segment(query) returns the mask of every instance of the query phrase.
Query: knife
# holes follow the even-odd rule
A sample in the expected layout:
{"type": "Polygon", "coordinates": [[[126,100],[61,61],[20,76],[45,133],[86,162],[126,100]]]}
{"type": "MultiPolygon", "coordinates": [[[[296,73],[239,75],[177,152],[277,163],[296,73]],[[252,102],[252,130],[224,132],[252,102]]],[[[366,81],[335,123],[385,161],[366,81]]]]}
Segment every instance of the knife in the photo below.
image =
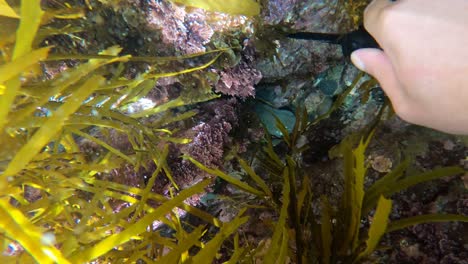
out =
{"type": "Polygon", "coordinates": [[[365,48],[376,48],[381,49],[381,48],[374,38],[368,33],[362,25],[358,29],[345,34],[329,33],[307,32],[300,32],[292,33],[287,35],[288,38],[319,41],[328,43],[333,44],[341,45],[343,54],[347,58],[349,58],[352,52],[358,49],[365,48]]]}

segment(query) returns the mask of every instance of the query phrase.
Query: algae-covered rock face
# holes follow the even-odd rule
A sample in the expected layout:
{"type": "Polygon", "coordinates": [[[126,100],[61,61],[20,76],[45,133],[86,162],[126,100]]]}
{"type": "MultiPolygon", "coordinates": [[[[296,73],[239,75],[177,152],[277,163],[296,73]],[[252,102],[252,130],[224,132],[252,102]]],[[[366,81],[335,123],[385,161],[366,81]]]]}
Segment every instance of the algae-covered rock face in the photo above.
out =
{"type": "MultiPolygon", "coordinates": [[[[344,62],[334,65],[330,65],[330,67],[313,78],[306,80],[297,79],[292,76],[287,78],[291,82],[285,82],[283,87],[276,84],[263,84],[257,88],[257,94],[256,98],[260,104],[265,104],[269,105],[270,111],[263,111],[264,106],[260,106],[261,112],[256,107],[256,111],[262,121],[271,120],[276,121],[267,115],[274,109],[282,113],[293,112],[302,107],[306,109],[309,121],[312,122],[318,118],[329,113],[338,97],[350,86],[359,72],[353,65],[344,62]]],[[[335,127],[348,133],[359,130],[367,125],[374,117],[382,103],[382,94],[374,92],[370,94],[370,100],[363,104],[360,97],[359,86],[370,78],[366,75],[358,81],[355,87],[345,99],[339,109],[340,113],[334,117],[338,119],[335,127]]],[[[271,132],[275,126],[274,122],[273,124],[264,124],[270,128],[266,130],[271,132]]],[[[339,140],[343,134],[335,135],[339,140]]],[[[277,132],[271,135],[277,136],[277,132]]]]}
{"type": "MultiPolygon", "coordinates": [[[[260,57],[257,63],[257,68],[262,72],[265,82],[271,82],[286,78],[296,78],[292,76],[305,78],[316,75],[325,70],[332,64],[334,64],[342,60],[342,55],[339,47],[316,41],[300,41],[284,38],[284,33],[268,33],[267,29],[273,27],[280,28],[285,32],[298,31],[316,32],[327,33],[342,33],[350,31],[358,27],[353,17],[349,12],[348,7],[356,8],[356,5],[362,5],[362,1],[354,1],[354,5],[345,3],[347,1],[335,0],[307,0],[303,1],[291,0],[271,0],[266,3],[262,13],[261,21],[262,21],[261,27],[256,30],[262,33],[258,45],[259,48],[264,47],[262,42],[269,42],[271,48],[271,44],[275,44],[274,59],[260,57]]],[[[358,12],[359,8],[353,11],[358,12]]]]}
{"type": "MultiPolygon", "coordinates": [[[[86,49],[88,53],[96,53],[111,43],[120,45],[124,52],[143,59],[139,60],[144,62],[144,57],[165,56],[188,56],[218,49],[226,50],[211,68],[202,69],[195,75],[190,74],[168,78],[159,78],[158,83],[159,89],[170,96],[176,96],[181,87],[191,86],[201,93],[213,90],[222,94],[239,97],[244,99],[255,94],[254,87],[262,77],[261,73],[253,67],[253,53],[248,41],[253,35],[253,20],[245,16],[215,12],[193,7],[188,7],[173,1],[146,1],[124,0],[116,4],[102,5],[92,2],[98,6],[86,12],[86,18],[93,23],[93,27],[88,28],[83,43],[82,49],[86,49]]],[[[209,56],[175,61],[156,66],[143,63],[135,63],[135,67],[127,70],[129,75],[135,76],[144,71],[154,70],[158,66],[162,72],[174,72],[209,61],[209,56]]]]}
{"type": "Polygon", "coordinates": [[[335,98],[349,86],[351,85],[352,79],[357,75],[357,71],[351,68],[353,66],[343,63],[334,66],[332,65],[326,70],[318,74],[314,81],[303,87],[304,91],[302,94],[294,99],[293,104],[296,108],[301,105],[305,107],[312,122],[313,119],[326,113],[330,110],[335,98]]]}
{"type": "Polygon", "coordinates": [[[249,32],[253,22],[244,17],[206,11],[202,9],[188,7],[169,1],[159,1],[155,0],[143,1],[128,0],[119,2],[119,4],[106,7],[96,8],[88,12],[87,17],[96,24],[90,31],[95,33],[91,48],[99,48],[110,41],[114,41],[131,52],[140,55],[162,56],[169,55],[183,55],[206,51],[208,43],[218,40],[223,33],[232,32],[249,32]]]}
{"type": "Polygon", "coordinates": [[[346,75],[346,69],[344,64],[338,64],[337,66],[331,67],[327,70],[317,75],[316,79],[313,86],[319,90],[325,95],[329,97],[332,97],[342,92],[346,86],[351,85],[351,81],[348,75],[346,75]]]}
{"type": "MultiPolygon", "coordinates": [[[[293,112],[301,107],[306,108],[310,122],[327,113],[332,107],[335,101],[352,82],[357,75],[359,71],[352,66],[343,55],[340,46],[318,41],[299,40],[286,38],[284,32],[301,31],[328,33],[344,33],[357,28],[355,17],[348,12],[350,8],[362,7],[362,3],[344,4],[340,1],[277,1],[273,0],[266,3],[263,12],[261,27],[257,29],[257,37],[254,42],[259,53],[258,58],[255,62],[255,67],[261,72],[263,77],[261,83],[257,87],[257,98],[278,110],[293,112]],[[262,47],[273,47],[274,53],[262,53],[262,47]],[[262,44],[268,40],[270,46],[262,44]]],[[[348,131],[355,131],[364,126],[375,116],[375,111],[380,104],[373,97],[363,106],[359,100],[359,93],[354,90],[345,102],[345,107],[341,108],[342,114],[338,119],[340,123],[347,123],[348,131]]],[[[358,82],[357,87],[369,78],[367,76],[358,82]]],[[[267,111],[260,111],[265,116],[267,111]]]]}

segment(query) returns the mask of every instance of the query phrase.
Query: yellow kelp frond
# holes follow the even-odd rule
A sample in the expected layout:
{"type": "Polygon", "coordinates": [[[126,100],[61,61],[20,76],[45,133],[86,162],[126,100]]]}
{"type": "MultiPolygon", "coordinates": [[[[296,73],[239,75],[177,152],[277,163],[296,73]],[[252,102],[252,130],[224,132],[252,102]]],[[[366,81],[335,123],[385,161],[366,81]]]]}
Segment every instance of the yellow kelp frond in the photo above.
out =
{"type": "Polygon", "coordinates": [[[216,176],[232,184],[240,189],[244,191],[260,197],[266,196],[268,194],[263,193],[261,190],[257,189],[238,179],[221,171],[222,170],[209,168],[205,166],[191,157],[189,156],[184,156],[184,158],[188,160],[194,164],[199,168],[208,173],[216,176]]]}
{"type": "Polygon", "coordinates": [[[273,236],[272,237],[270,246],[263,260],[264,263],[276,263],[276,259],[282,259],[283,261],[277,263],[283,263],[286,256],[284,253],[288,246],[288,229],[287,220],[291,217],[287,215],[290,204],[290,193],[289,168],[285,168],[283,172],[284,183],[282,193],[282,205],[280,211],[280,215],[278,220],[275,224],[273,236]]]}
{"type": "MultiPolygon", "coordinates": [[[[36,34],[37,29],[39,28],[40,22],[43,12],[40,7],[40,0],[35,0],[27,3],[23,3],[21,6],[21,18],[19,27],[16,33],[16,41],[12,58],[14,60],[28,54],[32,48],[32,44],[36,34]]],[[[7,118],[8,111],[11,109],[14,100],[20,87],[19,76],[16,78],[11,78],[9,82],[5,84],[6,88],[5,92],[0,98],[0,130],[2,130],[7,118]]]]}
{"type": "Polygon", "coordinates": [[[255,16],[260,13],[260,7],[259,3],[258,3],[253,0],[226,0],[222,1],[212,0],[171,0],[185,5],[190,6],[201,8],[211,11],[226,13],[234,15],[238,15],[255,16]]]}
{"type": "Polygon", "coordinates": [[[19,18],[19,17],[15,12],[8,4],[5,0],[0,0],[0,16],[5,16],[15,18],[19,18]]]}
{"type": "Polygon", "coordinates": [[[78,251],[72,255],[70,259],[74,262],[85,262],[93,260],[98,257],[105,254],[113,248],[132,239],[136,236],[146,231],[147,227],[151,225],[156,220],[162,217],[167,213],[186,199],[191,196],[202,191],[210,182],[209,180],[205,180],[183,191],[176,197],[164,203],[152,212],[146,215],[137,222],[129,226],[124,230],[118,234],[115,234],[108,237],[95,245],[93,245],[84,250],[79,249],[78,251]]]}
{"type": "Polygon", "coordinates": [[[455,214],[426,214],[424,215],[420,215],[394,221],[391,222],[388,227],[386,232],[391,232],[409,227],[410,226],[427,223],[444,222],[456,221],[468,223],[468,216],[455,214]]]}
{"type": "Polygon", "coordinates": [[[2,84],[6,81],[16,76],[20,75],[24,72],[30,67],[36,65],[39,61],[43,61],[47,56],[50,49],[51,48],[47,47],[36,50],[32,51],[31,52],[8,63],[0,66],[0,84],[2,84]]]}
{"type": "Polygon", "coordinates": [[[238,230],[240,226],[247,222],[248,217],[242,216],[246,210],[241,210],[241,212],[232,220],[228,223],[224,223],[214,238],[213,238],[207,243],[202,248],[198,253],[198,254],[188,260],[188,263],[211,263],[213,262],[218,250],[223,242],[232,234],[238,230]]]}
{"type": "Polygon", "coordinates": [[[13,59],[23,56],[31,50],[33,41],[36,35],[38,29],[41,22],[42,15],[44,14],[40,7],[40,0],[32,0],[27,2],[23,2],[21,6],[21,16],[20,25],[17,32],[16,37],[16,42],[14,51],[13,55],[13,59]]]}
{"type": "Polygon", "coordinates": [[[364,251],[360,253],[356,260],[366,257],[374,251],[378,244],[381,238],[386,232],[389,219],[389,216],[391,212],[392,204],[392,200],[386,199],[382,196],[380,196],[379,199],[374,217],[372,223],[368,232],[368,237],[366,241],[366,247],[364,251]]]}
{"type": "Polygon", "coordinates": [[[28,162],[38,153],[40,149],[48,143],[52,137],[56,135],[64,124],[65,120],[79,108],[84,100],[98,87],[103,80],[103,78],[99,76],[95,76],[84,83],[82,86],[78,87],[74,95],[74,99],[66,103],[52,114],[52,117],[38,130],[27,144],[21,148],[4,172],[3,177],[14,175],[23,169],[28,162]]]}
{"type": "Polygon", "coordinates": [[[51,236],[42,232],[39,228],[30,223],[30,222],[19,210],[14,207],[5,199],[0,199],[0,218],[2,219],[0,222],[0,228],[4,234],[6,236],[19,242],[34,258],[39,263],[70,263],[63,256],[54,246],[53,235],[51,236]]]}
{"type": "MultiPolygon", "coordinates": [[[[187,144],[191,139],[179,133],[179,124],[193,118],[198,111],[185,111],[188,105],[211,100],[220,97],[207,88],[185,92],[155,101],[153,107],[131,112],[132,104],[147,100],[161,78],[192,74],[212,66],[228,49],[219,49],[182,56],[152,57],[148,56],[133,57],[121,53],[123,49],[113,43],[105,44],[99,53],[82,51],[77,54],[57,54],[75,49],[61,46],[54,38],[60,39],[86,31],[90,25],[88,21],[72,23],[68,19],[79,20],[87,15],[82,6],[61,5],[59,10],[41,9],[40,1],[21,1],[20,20],[6,1],[0,0],[0,17],[13,22],[4,25],[9,28],[0,31],[0,142],[3,146],[0,150],[0,226],[2,250],[15,249],[11,256],[3,256],[0,260],[22,262],[57,263],[101,261],[153,262],[158,259],[171,260],[190,257],[189,251],[193,246],[202,247],[201,239],[211,226],[224,227],[223,223],[211,214],[184,200],[200,194],[211,181],[205,180],[191,187],[182,188],[168,160],[170,144],[187,144]],[[154,187],[167,178],[177,192],[168,197],[155,192],[154,187]],[[204,224],[187,231],[185,219],[177,211],[199,218],[204,224]],[[141,170],[148,171],[153,176],[146,181],[137,177],[131,182],[126,182],[128,174],[137,174],[141,170]],[[161,226],[175,231],[175,236],[170,238],[160,235],[161,226]],[[137,68],[145,64],[145,69],[130,75],[128,69],[137,68]],[[125,146],[117,145],[124,141],[125,146]]],[[[220,245],[225,239],[224,234],[213,245],[220,245]]],[[[236,231],[237,223],[228,230],[232,233],[236,231]]]]}

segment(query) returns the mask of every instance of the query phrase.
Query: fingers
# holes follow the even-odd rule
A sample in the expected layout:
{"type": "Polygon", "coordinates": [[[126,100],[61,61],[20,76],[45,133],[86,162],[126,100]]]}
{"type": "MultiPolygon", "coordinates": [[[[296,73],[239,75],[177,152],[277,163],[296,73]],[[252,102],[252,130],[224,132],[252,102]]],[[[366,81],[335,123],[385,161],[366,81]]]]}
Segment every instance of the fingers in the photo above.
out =
{"type": "MultiPolygon", "coordinates": [[[[409,99],[403,86],[397,76],[393,64],[388,55],[381,50],[375,49],[361,49],[352,53],[351,58],[355,66],[376,78],[379,82],[382,88],[389,97],[395,110],[400,116],[407,115],[408,109],[408,103],[409,99]]],[[[373,0],[367,7],[364,13],[364,25],[367,30],[377,41],[380,45],[387,53],[393,51],[392,46],[388,39],[394,35],[385,26],[394,25],[395,21],[389,22],[389,10],[399,4],[404,3],[405,0],[398,0],[398,2],[387,0],[373,0]]]]}
{"type": "Polygon", "coordinates": [[[395,5],[396,3],[392,1],[388,0],[374,0],[367,6],[364,12],[364,25],[366,29],[369,33],[375,37],[377,37],[379,33],[381,30],[381,25],[380,25],[382,21],[381,16],[382,18],[382,13],[391,6],[395,5]]]}
{"type": "Polygon", "coordinates": [[[395,110],[402,118],[407,119],[404,117],[408,112],[406,108],[408,98],[404,89],[404,88],[398,79],[391,62],[385,53],[378,49],[366,48],[368,49],[361,49],[354,51],[351,55],[351,59],[354,65],[361,70],[366,72],[376,78],[379,82],[382,88],[389,97],[395,110]]]}

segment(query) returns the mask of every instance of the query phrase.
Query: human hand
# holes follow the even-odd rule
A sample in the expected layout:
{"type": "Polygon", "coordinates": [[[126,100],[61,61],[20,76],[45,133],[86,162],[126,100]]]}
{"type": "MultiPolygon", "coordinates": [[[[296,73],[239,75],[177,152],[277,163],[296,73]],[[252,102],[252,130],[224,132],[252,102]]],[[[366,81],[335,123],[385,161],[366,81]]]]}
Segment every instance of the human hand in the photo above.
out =
{"type": "Polygon", "coordinates": [[[366,9],[364,16],[364,25],[367,30],[377,41],[384,51],[373,49],[362,49],[355,51],[350,58],[357,67],[375,77],[379,82],[391,101],[396,113],[403,119],[409,122],[433,128],[441,131],[458,134],[468,134],[468,0],[401,0],[394,2],[387,0],[374,0],[366,9]]]}

